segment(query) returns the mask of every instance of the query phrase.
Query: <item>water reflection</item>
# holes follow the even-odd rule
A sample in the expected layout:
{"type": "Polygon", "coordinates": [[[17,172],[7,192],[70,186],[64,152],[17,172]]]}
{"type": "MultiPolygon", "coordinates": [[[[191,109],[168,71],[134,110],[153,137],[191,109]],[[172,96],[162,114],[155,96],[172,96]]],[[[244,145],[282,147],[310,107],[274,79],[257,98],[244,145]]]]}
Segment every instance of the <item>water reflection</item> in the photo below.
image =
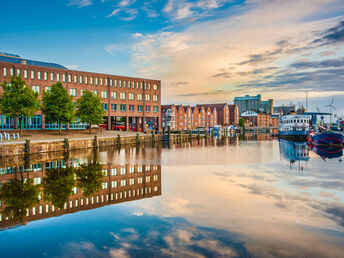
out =
{"type": "Polygon", "coordinates": [[[343,155],[343,147],[334,147],[318,146],[314,145],[313,147],[313,151],[318,155],[325,161],[327,160],[325,159],[331,159],[338,158],[338,159],[341,163],[342,159],[341,158],[343,155]]]}
{"type": "MultiPolygon", "coordinates": [[[[22,160],[23,164],[0,168],[1,195],[0,212],[0,228],[12,227],[24,222],[55,216],[67,213],[90,209],[106,205],[161,195],[161,167],[156,160],[145,161],[143,165],[134,162],[124,164],[120,157],[129,154],[124,150],[117,151],[109,149],[105,151],[88,153],[81,156],[75,155],[68,159],[64,156],[60,159],[48,158],[42,162],[29,164],[28,160],[22,160]],[[113,161],[112,157],[116,157],[113,161]]],[[[134,156],[139,156],[143,153],[134,152],[134,156]]],[[[37,156],[38,160],[43,158],[37,156]]]]}

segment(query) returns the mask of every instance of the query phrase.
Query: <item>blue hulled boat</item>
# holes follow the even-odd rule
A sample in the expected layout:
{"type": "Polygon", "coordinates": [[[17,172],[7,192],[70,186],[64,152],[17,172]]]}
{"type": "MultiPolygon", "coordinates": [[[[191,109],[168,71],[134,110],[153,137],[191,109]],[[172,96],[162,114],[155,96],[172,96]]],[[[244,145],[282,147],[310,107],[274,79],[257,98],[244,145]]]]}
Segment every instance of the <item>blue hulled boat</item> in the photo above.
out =
{"type": "Polygon", "coordinates": [[[312,135],[312,141],[311,139],[312,144],[316,145],[331,146],[343,146],[343,136],[341,133],[337,133],[330,131],[328,132],[319,133],[312,135]]]}
{"type": "Polygon", "coordinates": [[[314,145],[313,148],[313,149],[317,155],[318,154],[320,157],[330,159],[337,158],[341,158],[341,157],[343,154],[343,146],[337,147],[322,146],[318,146],[314,145]]]}

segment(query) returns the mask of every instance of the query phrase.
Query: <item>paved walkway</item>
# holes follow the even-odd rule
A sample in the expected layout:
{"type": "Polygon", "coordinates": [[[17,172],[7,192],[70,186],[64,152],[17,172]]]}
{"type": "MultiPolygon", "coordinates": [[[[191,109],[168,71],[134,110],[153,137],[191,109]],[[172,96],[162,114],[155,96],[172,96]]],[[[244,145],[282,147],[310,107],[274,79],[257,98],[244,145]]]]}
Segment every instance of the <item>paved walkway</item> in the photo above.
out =
{"type": "MultiPolygon", "coordinates": [[[[91,135],[88,130],[86,131],[79,131],[75,132],[71,131],[62,131],[62,134],[60,135],[55,131],[41,131],[43,132],[38,131],[33,133],[24,131],[22,136],[20,139],[10,140],[5,140],[0,142],[0,144],[9,144],[24,143],[26,139],[30,139],[31,142],[46,142],[63,141],[65,137],[71,140],[82,140],[93,139],[95,135],[99,138],[112,138],[117,137],[118,133],[122,137],[136,136],[137,134],[136,132],[114,131],[108,131],[106,130],[102,132],[94,132],[93,131],[91,135]]],[[[12,134],[9,130],[8,132],[12,138],[12,134]]],[[[148,135],[143,133],[138,133],[141,135],[148,135]]]]}

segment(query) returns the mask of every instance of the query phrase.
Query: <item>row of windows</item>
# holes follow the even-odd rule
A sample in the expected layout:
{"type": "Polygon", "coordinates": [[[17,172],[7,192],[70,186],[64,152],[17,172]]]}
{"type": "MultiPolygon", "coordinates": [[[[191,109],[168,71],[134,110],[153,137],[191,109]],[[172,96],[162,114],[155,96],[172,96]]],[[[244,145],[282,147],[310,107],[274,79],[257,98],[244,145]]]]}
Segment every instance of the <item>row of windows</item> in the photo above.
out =
{"type": "MultiPolygon", "coordinates": [[[[127,110],[127,105],[125,104],[120,104],[120,111],[124,111],[123,112],[127,110]]],[[[135,112],[135,105],[128,105],[128,111],[133,112],[135,112]]],[[[111,111],[117,111],[117,104],[111,104],[111,111]]],[[[108,104],[106,103],[102,103],[102,107],[104,111],[108,110],[108,104]]],[[[143,110],[143,105],[137,105],[137,112],[142,112],[143,110]]],[[[158,113],[159,111],[159,107],[157,106],[153,106],[153,111],[154,113],[158,113]]],[[[151,106],[149,105],[145,105],[146,109],[145,112],[151,112],[151,106]]]]}
{"type": "MultiPolygon", "coordinates": [[[[75,88],[70,88],[69,91],[69,95],[76,97],[77,97],[77,89],[75,88]]],[[[39,93],[37,94],[41,94],[41,87],[35,85],[31,87],[33,91],[39,93]]],[[[126,100],[127,98],[127,93],[125,92],[120,92],[120,99],[122,100],[126,100]]],[[[108,97],[108,91],[101,91],[101,98],[107,99],[108,97]]],[[[129,93],[128,95],[128,99],[131,100],[135,100],[135,94],[133,93],[129,93]]],[[[143,95],[143,94],[138,93],[140,94],[136,94],[136,100],[142,101],[143,95]]],[[[111,98],[113,99],[117,99],[117,92],[113,91],[111,93],[111,98]]],[[[151,101],[151,96],[150,94],[146,94],[145,96],[145,100],[147,101],[151,101]]],[[[156,102],[158,101],[158,95],[153,95],[153,101],[156,102]]],[[[95,90],[90,91],[92,92],[97,96],[98,96],[98,92],[99,91],[95,90]]],[[[45,92],[46,91],[50,90],[50,86],[46,86],[45,88],[45,92]]],[[[81,94],[83,95],[84,90],[81,90],[81,94]]]]}
{"type": "MultiPolygon", "coordinates": [[[[108,202],[110,197],[111,201],[125,198],[129,198],[137,196],[142,196],[148,193],[157,192],[159,189],[158,185],[153,187],[148,187],[119,192],[119,193],[104,194],[99,196],[83,198],[75,200],[71,200],[65,203],[63,209],[71,208],[76,207],[92,204],[99,203],[108,202]]],[[[60,210],[53,205],[47,204],[45,205],[41,205],[37,207],[33,207],[31,210],[27,209],[26,216],[34,216],[38,214],[42,214],[44,213],[46,214],[60,210]]],[[[10,219],[4,214],[0,214],[0,222],[4,220],[10,219]]]]}
{"type": "MultiPolygon", "coordinates": [[[[128,173],[131,174],[135,173],[135,167],[133,166],[129,166],[129,170],[126,166],[122,166],[121,168],[120,166],[119,172],[117,168],[112,168],[111,171],[111,176],[115,176],[119,174],[117,173],[120,172],[120,175],[126,175],[128,170],[128,173]]],[[[138,165],[137,167],[137,171],[138,173],[142,173],[143,171],[143,167],[145,168],[145,172],[154,171],[158,170],[158,166],[154,165],[155,166],[145,165],[147,166],[138,165]]],[[[106,169],[104,169],[103,172],[106,177],[108,174],[108,170],[106,169]]]]}
{"type": "MultiPolygon", "coordinates": [[[[30,79],[35,79],[49,81],[47,80],[54,81],[60,82],[58,81],[66,82],[67,78],[69,83],[82,84],[99,85],[104,86],[102,85],[108,86],[108,85],[112,86],[119,87],[138,89],[143,89],[143,82],[131,81],[103,78],[83,76],[81,75],[78,76],[64,73],[60,74],[61,73],[47,72],[40,72],[30,71],[30,79]]],[[[152,89],[157,90],[158,88],[158,84],[144,83],[144,88],[150,90],[152,89]]],[[[23,78],[28,80],[29,76],[29,72],[26,68],[23,71],[23,78]]],[[[3,76],[8,76],[8,69],[3,67],[3,76]]],[[[10,67],[9,71],[9,75],[14,76],[14,69],[10,67]]],[[[21,75],[21,69],[16,69],[16,75],[21,75]]]]}

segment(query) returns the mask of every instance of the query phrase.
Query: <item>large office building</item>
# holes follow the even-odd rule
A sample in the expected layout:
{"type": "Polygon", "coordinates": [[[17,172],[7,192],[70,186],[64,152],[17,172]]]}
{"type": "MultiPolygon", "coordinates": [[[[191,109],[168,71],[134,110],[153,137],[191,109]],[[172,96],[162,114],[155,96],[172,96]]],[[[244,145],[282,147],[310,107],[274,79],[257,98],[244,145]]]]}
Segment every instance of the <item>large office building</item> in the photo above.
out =
{"type": "Polygon", "coordinates": [[[235,103],[238,107],[240,115],[241,114],[247,111],[253,111],[261,113],[272,114],[273,112],[273,100],[271,99],[266,100],[268,101],[262,101],[261,96],[261,94],[257,94],[259,95],[253,96],[246,95],[242,97],[235,97],[234,100],[234,105],[235,103]]]}
{"type": "MultiPolygon", "coordinates": [[[[15,77],[19,75],[25,80],[27,85],[40,95],[41,98],[43,91],[49,90],[50,86],[60,81],[67,91],[75,100],[81,96],[84,90],[89,90],[101,98],[103,109],[107,112],[104,121],[108,130],[119,129],[130,131],[141,131],[148,128],[160,130],[161,126],[161,81],[157,80],[98,73],[71,70],[61,65],[52,63],[24,59],[17,55],[9,54],[0,52],[0,84],[5,81],[10,81],[11,76],[15,77]]],[[[58,129],[58,125],[46,123],[44,116],[40,111],[34,117],[23,119],[23,129],[58,129]]],[[[18,125],[17,119],[0,114],[0,130],[17,129],[18,125]]],[[[74,129],[84,129],[86,125],[76,121],[75,123],[63,126],[63,128],[74,129]]]]}

